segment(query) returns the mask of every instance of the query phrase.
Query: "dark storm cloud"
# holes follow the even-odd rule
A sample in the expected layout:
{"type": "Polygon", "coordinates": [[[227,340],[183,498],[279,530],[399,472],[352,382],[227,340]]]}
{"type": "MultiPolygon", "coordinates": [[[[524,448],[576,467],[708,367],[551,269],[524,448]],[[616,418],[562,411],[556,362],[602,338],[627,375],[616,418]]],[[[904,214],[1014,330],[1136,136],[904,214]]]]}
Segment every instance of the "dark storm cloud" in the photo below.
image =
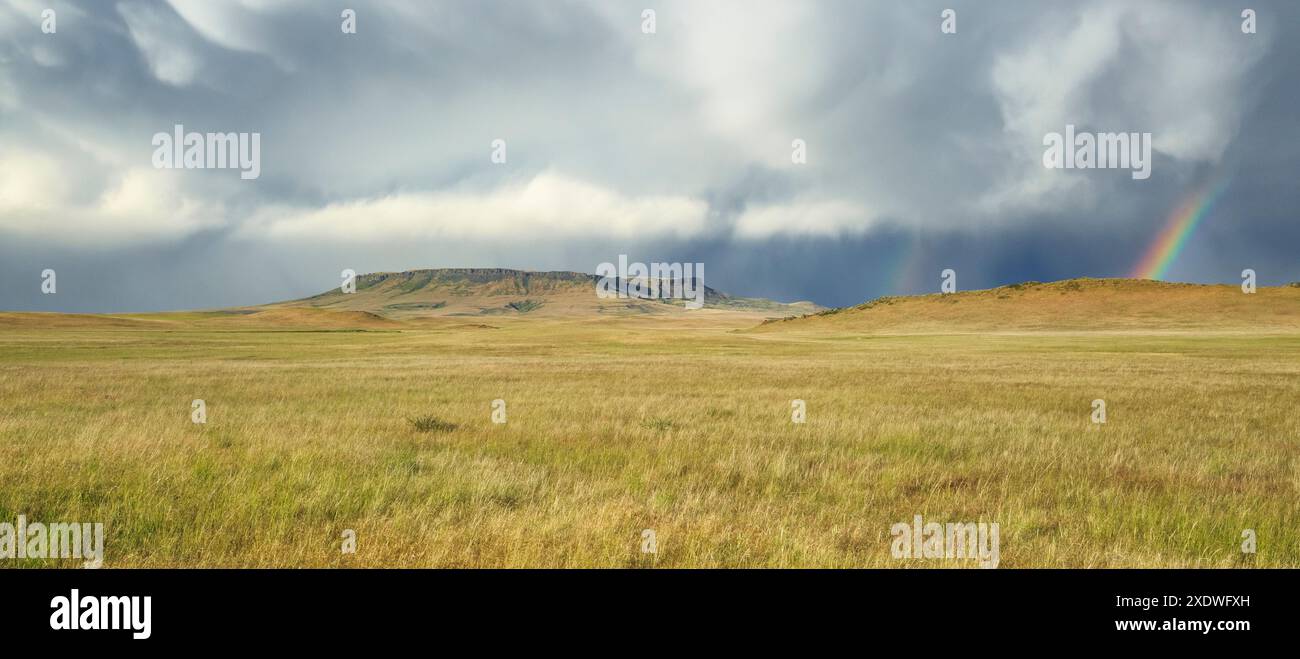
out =
{"type": "Polygon", "coordinates": [[[1248,266],[1268,285],[1300,279],[1296,176],[1300,171],[1300,49],[1294,36],[1300,9],[1288,2],[1257,2],[1259,34],[1241,34],[1239,10],[1215,2],[1085,3],[963,2],[357,2],[358,33],[343,36],[337,9],[310,2],[145,1],[49,3],[58,13],[58,33],[40,33],[41,2],[0,1],[0,308],[93,311],[199,308],[258,303],[312,294],[337,285],[338,273],[425,267],[489,266],[590,271],[624,253],[643,261],[702,261],[710,285],[730,292],[843,306],[879,295],[935,291],[942,268],[957,269],[962,289],[1074,276],[1125,276],[1182,198],[1223,180],[1228,189],[1169,272],[1171,279],[1232,282],[1248,266]],[[1152,179],[1134,182],[1126,172],[1044,170],[1041,137],[1069,122],[1092,131],[1151,131],[1156,152],[1152,179]],[[261,132],[262,177],[247,182],[228,171],[152,169],[150,137],[180,122],[189,130],[261,132]],[[958,10],[958,34],[939,33],[940,9],[958,10]],[[40,295],[40,271],[58,271],[59,294],[40,295]],[[490,164],[490,142],[507,139],[508,165],[490,164]],[[808,165],[790,164],[791,140],[808,143],[808,165]],[[657,9],[657,34],[641,34],[644,5],[657,9]]]}

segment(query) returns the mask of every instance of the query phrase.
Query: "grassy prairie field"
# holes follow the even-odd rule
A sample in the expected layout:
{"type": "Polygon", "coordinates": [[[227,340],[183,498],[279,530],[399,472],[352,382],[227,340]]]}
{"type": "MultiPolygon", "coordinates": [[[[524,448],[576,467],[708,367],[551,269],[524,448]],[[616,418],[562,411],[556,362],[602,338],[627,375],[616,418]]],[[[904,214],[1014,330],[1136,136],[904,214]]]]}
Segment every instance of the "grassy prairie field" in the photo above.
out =
{"type": "MultiPolygon", "coordinates": [[[[644,566],[971,567],[971,560],[895,560],[890,554],[890,525],[913,520],[1000,523],[1002,567],[1300,566],[1300,334],[1283,332],[1053,332],[890,335],[821,328],[814,332],[756,330],[751,316],[703,313],[692,318],[561,319],[501,318],[474,325],[453,319],[396,329],[285,331],[269,326],[205,326],[182,314],[149,330],[106,322],[17,322],[0,327],[0,520],[103,521],[106,566],[644,566]],[[1258,554],[1240,552],[1242,529],[1258,532],[1258,554]],[[641,553],[641,530],[654,529],[659,553],[641,553]],[[206,400],[207,424],[191,423],[191,400],[206,400]],[[492,400],[506,400],[508,424],[491,423],[492,400]],[[1107,402],[1107,424],[1089,422],[1094,398],[1107,402]],[[428,416],[453,424],[421,432],[410,420],[428,416]],[[791,400],[806,400],[807,423],[791,423],[791,400]],[[357,533],[357,553],[339,551],[345,528],[357,533]]],[[[28,561],[7,565],[54,566],[67,561],[28,561]]]]}

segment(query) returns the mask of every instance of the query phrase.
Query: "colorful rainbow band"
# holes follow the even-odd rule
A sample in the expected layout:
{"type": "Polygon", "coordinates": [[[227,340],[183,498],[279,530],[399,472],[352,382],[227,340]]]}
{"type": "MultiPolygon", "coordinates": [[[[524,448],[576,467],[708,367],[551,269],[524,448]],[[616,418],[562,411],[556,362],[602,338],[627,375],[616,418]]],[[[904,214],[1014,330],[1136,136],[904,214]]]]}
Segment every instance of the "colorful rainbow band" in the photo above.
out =
{"type": "Polygon", "coordinates": [[[1189,239],[1201,221],[1208,213],[1227,186],[1227,180],[1216,185],[1208,186],[1199,190],[1184,200],[1170,216],[1161,230],[1131,272],[1130,277],[1146,279],[1163,279],[1171,266],[1183,250],[1189,239]]]}

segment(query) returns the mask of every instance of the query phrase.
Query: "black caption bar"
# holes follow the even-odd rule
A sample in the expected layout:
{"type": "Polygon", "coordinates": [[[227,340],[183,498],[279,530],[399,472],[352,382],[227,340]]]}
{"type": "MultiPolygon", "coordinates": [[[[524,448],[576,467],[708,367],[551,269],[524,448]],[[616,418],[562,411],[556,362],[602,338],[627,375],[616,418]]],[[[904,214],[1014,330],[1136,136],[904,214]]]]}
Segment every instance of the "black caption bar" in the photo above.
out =
{"type": "Polygon", "coordinates": [[[437,640],[496,645],[562,637],[573,639],[590,632],[630,634],[647,643],[689,630],[740,645],[764,645],[773,641],[822,643],[837,638],[862,643],[881,637],[950,649],[961,639],[1049,639],[1116,646],[1246,645],[1283,640],[1294,625],[1293,592],[1298,572],[1287,570],[1126,570],[642,571],[243,570],[5,570],[0,622],[7,636],[93,646],[124,645],[128,648],[237,648],[262,638],[309,648],[437,640]]]}

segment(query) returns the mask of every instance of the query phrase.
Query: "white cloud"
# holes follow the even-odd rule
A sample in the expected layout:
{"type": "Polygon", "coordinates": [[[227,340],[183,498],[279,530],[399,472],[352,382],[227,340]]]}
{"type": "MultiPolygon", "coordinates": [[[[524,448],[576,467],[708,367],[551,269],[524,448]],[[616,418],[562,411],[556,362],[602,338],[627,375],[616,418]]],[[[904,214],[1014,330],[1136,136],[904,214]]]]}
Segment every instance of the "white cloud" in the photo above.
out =
{"type": "Polygon", "coordinates": [[[597,1],[592,5],[633,42],[640,68],[661,80],[689,91],[696,99],[694,110],[711,133],[729,139],[733,148],[767,165],[789,164],[789,142],[809,126],[797,110],[822,88],[829,74],[830,58],[826,44],[815,38],[832,19],[811,3],[720,0],[708,2],[663,1],[657,5],[657,33],[650,37],[641,33],[639,11],[629,12],[626,5],[597,1]]]}
{"type": "Polygon", "coordinates": [[[49,68],[56,68],[61,67],[66,63],[66,59],[59,51],[44,44],[38,44],[32,48],[31,53],[33,59],[38,65],[49,68]]]}
{"type": "Polygon", "coordinates": [[[115,187],[107,191],[99,201],[95,209],[99,219],[123,227],[125,231],[143,235],[162,236],[187,235],[200,229],[225,223],[219,206],[184,195],[176,185],[176,177],[184,174],[177,170],[162,170],[135,168],[127,171],[115,187]]]}
{"type": "Polygon", "coordinates": [[[614,191],[547,171],[524,183],[507,185],[487,193],[457,192],[406,193],[334,204],[321,208],[267,207],[240,229],[241,236],[284,240],[309,239],[344,242],[386,242],[422,239],[473,239],[513,241],[533,241],[541,239],[691,237],[704,230],[708,207],[703,201],[686,197],[658,196],[629,197],[614,191]]]}
{"type": "Polygon", "coordinates": [[[39,153],[11,151],[0,157],[0,230],[57,243],[76,245],[100,245],[181,238],[203,228],[222,224],[224,213],[220,206],[185,194],[179,187],[180,170],[128,169],[97,197],[85,202],[79,201],[79,191],[71,173],[75,171],[56,159],[39,153]]]}
{"type": "Polygon", "coordinates": [[[0,125],[0,140],[58,158],[52,185],[66,190],[49,198],[70,218],[39,219],[23,173],[6,172],[11,198],[0,228],[22,224],[72,226],[83,221],[94,236],[119,228],[138,237],[181,235],[207,225],[241,226],[242,235],[381,241],[427,236],[489,237],[524,245],[537,237],[607,235],[695,236],[707,232],[744,238],[871,231],[882,217],[911,227],[964,229],[1045,221],[1039,211],[1082,211],[1096,206],[1099,178],[1041,167],[1042,135],[1071,123],[1083,129],[1151,131],[1158,156],[1154,178],[1171,159],[1199,163],[1222,158],[1249,103],[1251,65],[1266,48],[1263,35],[1240,35],[1234,15],[1203,3],[1093,1],[1038,9],[993,5],[981,23],[999,26],[996,38],[939,36],[937,15],[889,4],[661,0],[657,5],[658,34],[641,34],[641,4],[587,0],[604,25],[575,2],[518,7],[497,3],[361,3],[362,26],[385,27],[382,40],[359,35],[352,50],[339,49],[338,11],[308,0],[167,0],[169,5],[125,0],[113,11],[88,13],[84,32],[62,24],[58,41],[41,37],[28,10],[40,2],[0,0],[0,30],[18,30],[16,38],[0,42],[0,111],[20,108],[29,115],[0,125]],[[176,218],[142,196],[145,177],[121,173],[148,162],[148,135],[182,121],[195,128],[259,130],[265,137],[266,168],[258,186],[233,190],[215,176],[173,172],[150,184],[182,201],[176,218]],[[57,65],[57,54],[90,83],[71,88],[39,65],[57,65]],[[247,77],[248,52],[297,65],[298,76],[263,66],[247,77]],[[511,167],[495,170],[487,158],[490,139],[509,139],[511,167]],[[132,89],[140,77],[134,66],[177,88],[161,94],[132,89]],[[725,216],[730,208],[746,208],[731,228],[709,221],[706,198],[725,216]],[[808,166],[789,163],[792,138],[808,140],[808,166]],[[85,42],[86,48],[44,52],[42,46],[85,42]],[[504,170],[517,182],[484,190],[504,170]],[[42,145],[31,126],[58,139],[42,145]]]}
{"type": "Polygon", "coordinates": [[[1261,43],[1235,32],[1234,15],[1185,3],[1156,2],[1122,3],[1107,0],[1063,12],[1049,12],[1030,40],[997,58],[991,73],[992,89],[1002,115],[1005,134],[993,146],[994,158],[1005,165],[1007,176],[975,205],[985,212],[1002,214],[1050,209],[1066,196],[1084,193],[1091,199],[1090,186],[1078,183],[1080,177],[1041,167],[1042,137],[1073,123],[1080,131],[1152,133],[1153,150],[1180,161],[1213,162],[1220,158],[1236,134],[1247,100],[1242,90],[1247,73],[1259,57],[1261,43]]]}
{"type": "Polygon", "coordinates": [[[310,12],[320,9],[317,3],[294,0],[223,0],[217,3],[210,0],[167,0],[174,11],[195,31],[211,43],[233,51],[258,54],[269,56],[282,70],[289,71],[295,70],[290,58],[279,45],[274,26],[269,24],[268,16],[274,12],[305,8],[310,12]]]}
{"type": "Polygon", "coordinates": [[[58,160],[43,154],[32,152],[17,152],[10,150],[0,153],[0,223],[7,218],[14,219],[17,214],[27,211],[36,212],[53,209],[53,199],[62,198],[70,190],[70,182],[61,175],[58,160]]]}
{"type": "Polygon", "coordinates": [[[874,219],[869,210],[854,202],[839,200],[797,201],[789,203],[766,205],[748,209],[738,218],[734,227],[737,237],[752,239],[780,235],[833,236],[845,232],[862,232],[871,227],[874,219]]]}
{"type": "Polygon", "coordinates": [[[200,67],[201,61],[192,44],[187,39],[188,28],[173,16],[160,12],[149,6],[136,3],[123,3],[118,5],[117,10],[126,23],[132,38],[144,56],[154,76],[163,82],[176,86],[187,86],[193,81],[200,67]]]}

